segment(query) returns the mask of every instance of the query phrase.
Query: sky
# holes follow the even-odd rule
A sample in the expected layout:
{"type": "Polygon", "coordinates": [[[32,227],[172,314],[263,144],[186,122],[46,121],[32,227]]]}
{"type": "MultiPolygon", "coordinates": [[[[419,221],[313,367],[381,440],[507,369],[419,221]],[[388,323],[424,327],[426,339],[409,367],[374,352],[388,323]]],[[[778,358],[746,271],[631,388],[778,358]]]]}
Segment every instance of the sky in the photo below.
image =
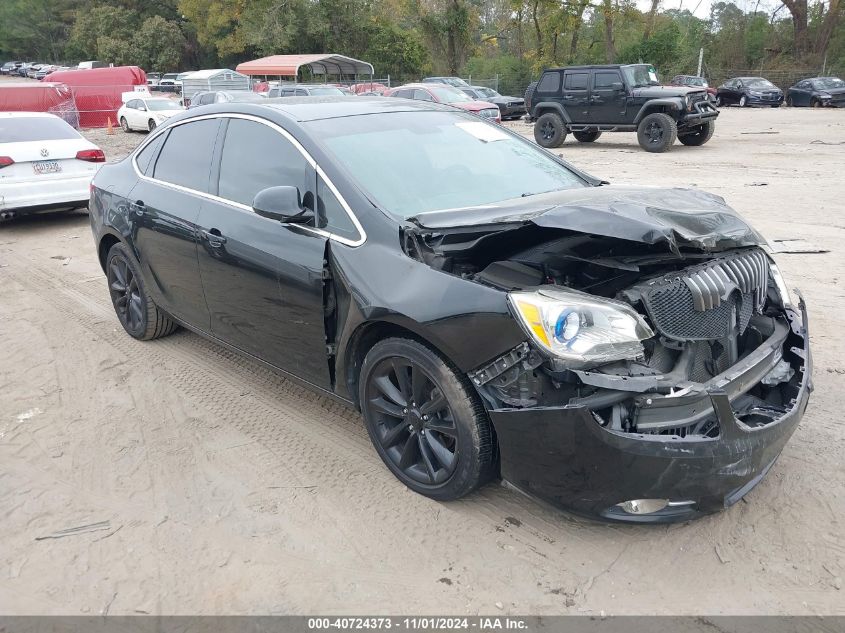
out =
{"type": "MultiPolygon", "coordinates": [[[[660,7],[661,11],[669,9],[686,9],[692,11],[698,18],[705,18],[709,17],[711,3],[719,0],[662,0],[660,7]]],[[[777,0],[760,0],[759,5],[759,10],[771,12],[781,3],[777,0]]],[[[738,7],[745,10],[753,10],[758,3],[757,0],[733,0],[738,7]]],[[[642,11],[649,11],[651,4],[651,0],[637,0],[637,7],[642,11]]]]}

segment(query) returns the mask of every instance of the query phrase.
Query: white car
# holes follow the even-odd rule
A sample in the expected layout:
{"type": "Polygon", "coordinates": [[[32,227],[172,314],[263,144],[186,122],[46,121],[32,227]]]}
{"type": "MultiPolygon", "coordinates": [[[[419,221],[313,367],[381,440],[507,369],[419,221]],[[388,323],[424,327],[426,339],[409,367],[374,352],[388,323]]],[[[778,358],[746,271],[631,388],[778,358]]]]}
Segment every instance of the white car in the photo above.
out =
{"type": "Polygon", "coordinates": [[[87,206],[90,193],[90,182],[106,159],[103,151],[80,135],[77,131],[62,119],[50,113],[16,112],[0,112],[0,220],[7,220],[19,215],[45,210],[70,209],[87,206]]]}
{"type": "Polygon", "coordinates": [[[127,100],[117,112],[118,121],[125,132],[134,130],[151,131],[169,118],[184,110],[177,102],[163,97],[135,97],[127,100]]]}

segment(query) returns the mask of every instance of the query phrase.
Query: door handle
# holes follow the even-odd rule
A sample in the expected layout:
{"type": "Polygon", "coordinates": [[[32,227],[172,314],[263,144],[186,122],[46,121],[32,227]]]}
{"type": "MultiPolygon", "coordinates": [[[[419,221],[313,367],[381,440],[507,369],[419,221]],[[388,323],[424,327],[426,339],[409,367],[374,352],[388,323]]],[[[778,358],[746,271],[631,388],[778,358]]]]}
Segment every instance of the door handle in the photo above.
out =
{"type": "Polygon", "coordinates": [[[214,248],[218,248],[222,246],[226,243],[226,239],[217,228],[213,228],[209,230],[202,230],[201,233],[203,237],[207,240],[210,246],[214,248]]]}
{"type": "Polygon", "coordinates": [[[146,207],[143,201],[140,200],[130,203],[130,210],[134,212],[135,214],[139,216],[143,215],[146,211],[146,207]]]}

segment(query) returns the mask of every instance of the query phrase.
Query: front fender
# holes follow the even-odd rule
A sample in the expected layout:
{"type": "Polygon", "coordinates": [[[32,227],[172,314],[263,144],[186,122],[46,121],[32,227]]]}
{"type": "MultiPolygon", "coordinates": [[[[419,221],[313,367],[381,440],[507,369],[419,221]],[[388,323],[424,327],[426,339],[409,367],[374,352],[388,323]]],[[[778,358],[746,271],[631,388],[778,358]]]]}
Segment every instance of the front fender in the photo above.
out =
{"type": "Polygon", "coordinates": [[[646,116],[654,112],[661,111],[667,109],[673,112],[683,112],[684,108],[683,99],[675,97],[670,98],[656,99],[650,100],[641,107],[634,120],[635,126],[646,116]]]}

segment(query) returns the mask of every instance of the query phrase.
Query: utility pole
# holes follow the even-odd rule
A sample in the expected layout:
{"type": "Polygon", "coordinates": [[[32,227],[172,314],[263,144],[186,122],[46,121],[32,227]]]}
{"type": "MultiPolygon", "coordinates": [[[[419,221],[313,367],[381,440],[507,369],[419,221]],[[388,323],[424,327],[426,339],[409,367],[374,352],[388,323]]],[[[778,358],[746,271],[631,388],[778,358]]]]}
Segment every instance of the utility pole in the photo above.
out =
{"type": "Polygon", "coordinates": [[[701,76],[702,71],[703,57],[703,51],[704,53],[703,47],[701,47],[699,53],[697,72],[697,76],[701,76]]]}

